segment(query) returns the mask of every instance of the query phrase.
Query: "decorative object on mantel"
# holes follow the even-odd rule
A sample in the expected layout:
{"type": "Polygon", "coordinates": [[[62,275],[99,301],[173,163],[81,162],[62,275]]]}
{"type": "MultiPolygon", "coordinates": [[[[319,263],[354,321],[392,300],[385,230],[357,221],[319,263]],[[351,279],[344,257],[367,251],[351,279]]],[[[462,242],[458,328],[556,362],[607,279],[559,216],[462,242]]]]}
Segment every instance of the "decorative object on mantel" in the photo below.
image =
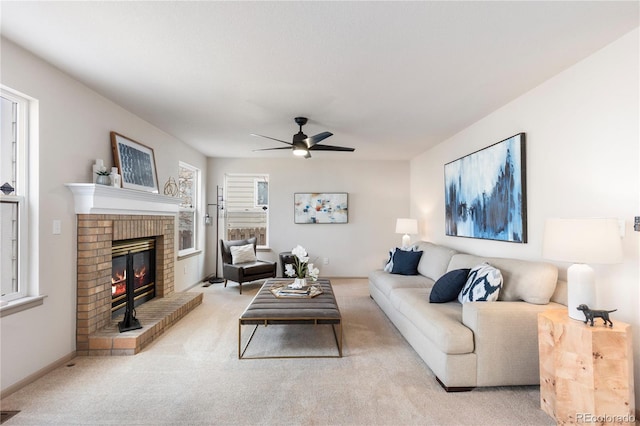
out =
{"type": "Polygon", "coordinates": [[[158,193],[158,183],[154,153],[153,149],[113,131],[111,133],[111,141],[114,160],[120,172],[123,188],[133,189],[150,192],[158,193]]]}
{"type": "Polygon", "coordinates": [[[598,218],[575,218],[571,219],[551,218],[546,220],[544,232],[542,253],[544,258],[558,261],[574,263],[567,270],[567,283],[568,313],[571,318],[577,320],[583,320],[583,314],[576,308],[580,305],[596,306],[595,272],[589,264],[608,264],[623,263],[623,253],[619,227],[616,219],[598,218]]]}
{"type": "Polygon", "coordinates": [[[121,177],[118,171],[117,167],[112,167],[111,170],[110,176],[111,180],[111,184],[112,186],[117,188],[121,188],[121,177]]]}
{"type": "Polygon", "coordinates": [[[99,172],[106,171],[106,168],[102,159],[96,159],[95,162],[92,167],[93,173],[93,183],[97,183],[97,179],[99,175],[98,171],[99,172]]]}
{"type": "Polygon", "coordinates": [[[169,177],[168,181],[166,182],[164,186],[163,191],[165,195],[170,196],[176,197],[178,195],[179,189],[178,191],[178,186],[176,182],[173,177],[169,177]]]}
{"type": "Polygon", "coordinates": [[[295,278],[293,283],[288,285],[289,288],[296,289],[300,289],[306,286],[306,278],[308,277],[315,281],[317,280],[320,271],[311,263],[309,263],[309,257],[305,249],[302,246],[298,245],[290,252],[294,255],[294,264],[286,264],[285,273],[288,277],[293,277],[295,278]]]}
{"type": "Polygon", "coordinates": [[[527,243],[525,148],[525,133],[520,133],[502,141],[449,163],[445,164],[445,227],[446,235],[523,243],[527,243]]]}
{"type": "Polygon", "coordinates": [[[106,171],[106,168],[105,170],[101,170],[97,172],[96,173],[97,177],[95,183],[97,184],[110,186],[111,185],[111,181],[110,172],[106,171]]]}

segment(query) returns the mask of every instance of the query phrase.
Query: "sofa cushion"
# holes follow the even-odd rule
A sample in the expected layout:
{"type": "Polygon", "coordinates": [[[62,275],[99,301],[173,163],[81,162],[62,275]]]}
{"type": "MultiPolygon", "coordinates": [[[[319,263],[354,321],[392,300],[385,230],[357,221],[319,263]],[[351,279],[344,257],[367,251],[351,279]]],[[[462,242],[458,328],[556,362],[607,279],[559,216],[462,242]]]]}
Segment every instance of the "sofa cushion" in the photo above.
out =
{"type": "Polygon", "coordinates": [[[245,244],[247,245],[235,246],[231,246],[230,249],[232,257],[232,264],[238,264],[243,263],[252,262],[256,261],[256,257],[254,248],[253,244],[245,244]]]}
{"type": "Polygon", "coordinates": [[[467,280],[470,269],[466,268],[450,271],[448,272],[437,280],[431,290],[429,297],[429,301],[432,303],[444,303],[456,300],[467,280]]]}
{"type": "Polygon", "coordinates": [[[481,263],[486,262],[500,269],[503,279],[503,285],[497,300],[512,301],[520,300],[536,304],[548,304],[556,288],[558,272],[557,267],[548,263],[505,258],[483,257],[459,253],[453,255],[449,264],[448,270],[464,268],[470,268],[481,263]]]}
{"type": "Polygon", "coordinates": [[[456,301],[439,304],[433,304],[428,301],[428,289],[422,288],[400,288],[391,292],[390,301],[394,308],[416,326],[429,341],[442,352],[448,354],[465,354],[474,352],[474,341],[473,332],[462,323],[462,305],[456,301]]]}
{"type": "Polygon", "coordinates": [[[418,273],[427,277],[435,281],[447,272],[447,268],[452,257],[456,252],[455,250],[428,242],[422,241],[415,244],[419,250],[423,251],[423,254],[418,265],[418,273]]]}
{"type": "Polygon", "coordinates": [[[458,297],[458,301],[461,303],[480,301],[494,301],[498,300],[498,296],[503,283],[503,278],[499,269],[498,269],[486,263],[471,268],[467,280],[458,297]]]}
{"type": "Polygon", "coordinates": [[[434,285],[434,281],[421,275],[408,276],[391,274],[382,270],[374,270],[369,275],[369,281],[372,286],[376,288],[388,298],[389,298],[391,291],[397,288],[418,288],[429,289],[434,285]]]}
{"type": "Polygon", "coordinates": [[[391,272],[392,274],[409,275],[418,275],[417,266],[423,253],[422,251],[410,251],[396,250],[393,256],[393,267],[391,272]]]}

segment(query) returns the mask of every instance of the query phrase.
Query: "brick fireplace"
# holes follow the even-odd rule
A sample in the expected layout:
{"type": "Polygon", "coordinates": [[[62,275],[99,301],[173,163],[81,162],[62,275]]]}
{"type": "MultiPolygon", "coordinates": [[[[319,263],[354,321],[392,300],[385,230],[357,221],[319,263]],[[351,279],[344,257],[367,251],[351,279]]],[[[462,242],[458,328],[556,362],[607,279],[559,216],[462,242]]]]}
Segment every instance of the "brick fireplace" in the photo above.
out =
{"type": "Polygon", "coordinates": [[[135,354],[203,301],[201,293],[174,292],[174,272],[176,255],[174,247],[176,216],[172,212],[177,210],[176,199],[156,194],[141,194],[137,191],[106,187],[90,184],[67,184],[75,195],[77,219],[77,306],[76,351],[78,355],[124,355],[135,354]],[[137,316],[144,328],[122,333],[118,332],[117,322],[122,318],[112,318],[111,312],[112,294],[112,241],[155,237],[156,269],[155,273],[156,297],[136,308],[137,316]]]}

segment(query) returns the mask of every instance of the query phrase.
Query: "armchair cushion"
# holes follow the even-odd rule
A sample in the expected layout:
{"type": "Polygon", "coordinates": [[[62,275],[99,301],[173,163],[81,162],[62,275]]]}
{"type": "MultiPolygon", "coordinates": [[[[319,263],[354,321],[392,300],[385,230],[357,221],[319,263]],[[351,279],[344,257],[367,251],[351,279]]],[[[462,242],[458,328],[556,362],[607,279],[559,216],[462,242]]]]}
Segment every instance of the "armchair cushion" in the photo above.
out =
{"type": "Polygon", "coordinates": [[[232,264],[238,264],[256,261],[255,249],[252,243],[240,246],[231,246],[230,249],[232,257],[232,264]]]}

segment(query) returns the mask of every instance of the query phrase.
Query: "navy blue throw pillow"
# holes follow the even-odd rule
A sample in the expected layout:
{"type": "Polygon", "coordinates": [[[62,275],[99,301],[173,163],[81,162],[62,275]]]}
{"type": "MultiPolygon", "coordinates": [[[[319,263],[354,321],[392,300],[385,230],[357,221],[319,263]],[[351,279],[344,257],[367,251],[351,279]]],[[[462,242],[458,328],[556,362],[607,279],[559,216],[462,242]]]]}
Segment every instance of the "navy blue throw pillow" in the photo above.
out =
{"type": "Polygon", "coordinates": [[[438,279],[432,288],[429,299],[431,303],[444,303],[452,301],[456,299],[467,281],[470,269],[456,269],[448,272],[438,279]]]}
{"type": "Polygon", "coordinates": [[[410,251],[396,250],[393,256],[393,267],[391,272],[392,274],[409,275],[418,275],[417,268],[418,264],[423,253],[422,251],[410,251]]]}

